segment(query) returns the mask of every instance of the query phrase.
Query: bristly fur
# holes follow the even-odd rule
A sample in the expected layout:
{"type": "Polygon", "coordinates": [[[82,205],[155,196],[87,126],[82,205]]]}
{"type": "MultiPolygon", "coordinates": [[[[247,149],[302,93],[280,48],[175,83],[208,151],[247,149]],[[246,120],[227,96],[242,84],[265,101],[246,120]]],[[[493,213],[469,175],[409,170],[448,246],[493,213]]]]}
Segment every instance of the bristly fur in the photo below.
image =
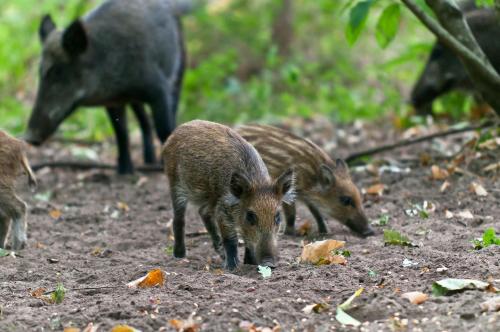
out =
{"type": "MultiPolygon", "coordinates": [[[[327,228],[321,213],[334,218],[361,234],[370,233],[369,221],[365,215],[362,206],[362,200],[358,190],[352,180],[347,166],[342,159],[333,160],[318,146],[309,140],[277,127],[265,125],[245,125],[235,129],[239,134],[256,148],[264,161],[272,177],[276,177],[287,169],[293,167],[294,171],[294,177],[293,181],[295,189],[291,194],[298,200],[303,202],[308,206],[318,223],[319,233],[327,233],[327,228]],[[348,206],[341,202],[349,202],[348,206]]],[[[292,200],[284,199],[288,206],[283,207],[287,221],[287,234],[294,234],[295,206],[292,200]]]]}

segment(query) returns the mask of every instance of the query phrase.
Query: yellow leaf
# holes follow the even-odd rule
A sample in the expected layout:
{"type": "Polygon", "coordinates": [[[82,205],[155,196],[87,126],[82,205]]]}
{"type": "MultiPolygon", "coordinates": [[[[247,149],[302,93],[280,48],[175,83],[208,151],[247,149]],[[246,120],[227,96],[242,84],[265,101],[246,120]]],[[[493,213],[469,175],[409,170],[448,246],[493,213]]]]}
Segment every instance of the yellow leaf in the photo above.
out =
{"type": "Polygon", "coordinates": [[[117,204],[117,208],[122,211],[127,212],[131,209],[129,207],[126,203],[122,202],[118,202],[117,204]]]}
{"type": "Polygon", "coordinates": [[[50,217],[54,219],[54,220],[58,220],[62,215],[62,212],[58,209],[54,209],[49,212],[50,217]]]}
{"type": "Polygon", "coordinates": [[[332,257],[337,255],[332,255],[332,251],[336,250],[340,248],[344,247],[345,241],[329,240],[317,241],[304,246],[301,256],[301,261],[316,264],[327,261],[329,262],[329,264],[338,262],[338,258],[332,257]]]}
{"type": "Polygon", "coordinates": [[[365,190],[366,193],[370,195],[376,195],[381,196],[385,188],[384,184],[378,183],[380,184],[375,184],[369,187],[365,190]]]}
{"type": "Polygon", "coordinates": [[[183,320],[175,319],[169,320],[169,324],[173,327],[178,331],[183,332],[195,332],[199,331],[200,326],[194,321],[192,316],[190,316],[187,320],[183,320]]]}
{"type": "Polygon", "coordinates": [[[112,328],[111,332],[140,332],[140,331],[134,328],[124,324],[122,325],[117,325],[112,328]]]}
{"type": "Polygon", "coordinates": [[[309,314],[313,312],[318,313],[322,312],[323,311],[328,308],[328,304],[324,303],[316,303],[314,304],[308,305],[303,308],[302,310],[305,314],[309,314]]]}
{"type": "Polygon", "coordinates": [[[66,332],[80,332],[81,330],[79,328],[73,327],[65,327],[63,331],[66,332]]]}
{"type": "Polygon", "coordinates": [[[159,269],[155,269],[150,271],[149,271],[146,276],[142,277],[127,284],[128,288],[148,288],[158,286],[163,286],[165,282],[165,273],[163,270],[159,269]]]}
{"type": "Polygon", "coordinates": [[[409,300],[411,302],[410,303],[419,305],[420,304],[424,302],[428,299],[428,295],[424,293],[415,291],[416,292],[408,292],[401,295],[401,297],[409,300]]]}
{"type": "Polygon", "coordinates": [[[447,170],[443,169],[436,165],[434,165],[431,167],[431,171],[432,179],[437,180],[444,180],[449,176],[449,172],[447,170]]]}

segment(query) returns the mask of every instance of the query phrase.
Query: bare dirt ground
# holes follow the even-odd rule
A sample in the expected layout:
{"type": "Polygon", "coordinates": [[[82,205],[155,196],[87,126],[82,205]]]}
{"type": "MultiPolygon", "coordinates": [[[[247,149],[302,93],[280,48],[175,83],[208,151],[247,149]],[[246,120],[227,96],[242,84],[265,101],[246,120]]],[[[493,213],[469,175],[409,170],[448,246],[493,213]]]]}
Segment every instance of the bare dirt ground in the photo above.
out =
{"type": "MultiPolygon", "coordinates": [[[[186,319],[193,313],[202,331],[238,331],[241,321],[253,322],[257,327],[281,327],[282,331],[321,331],[358,329],[343,326],[335,320],[335,308],[362,286],[364,290],[349,313],[364,324],[359,328],[364,331],[500,331],[500,312],[481,313],[480,303],[493,297],[492,293],[474,290],[438,297],[432,296],[421,305],[413,305],[400,294],[409,291],[420,291],[430,294],[432,282],[448,277],[493,280],[499,288],[500,270],[500,246],[493,246],[480,250],[473,250],[471,240],[480,236],[486,228],[493,227],[500,232],[500,182],[498,173],[484,173],[482,167],[500,160],[500,149],[484,151],[461,165],[466,171],[448,177],[449,188],[440,193],[443,181],[430,179],[430,165],[422,166],[419,155],[426,151],[433,163],[445,167],[443,156],[457,151],[472,134],[465,134],[442,139],[429,143],[389,152],[377,157],[408,173],[385,172],[380,176],[364,170],[353,171],[353,177],[361,189],[382,182],[386,189],[381,197],[366,196],[366,213],[374,220],[385,214],[389,215],[388,226],[375,226],[378,235],[365,239],[357,238],[345,227],[329,219],[330,234],[326,237],[344,241],[351,254],[346,265],[311,266],[296,262],[304,242],[314,240],[314,232],[307,238],[280,236],[280,262],[270,278],[263,279],[254,266],[242,266],[236,273],[222,272],[222,263],[213,250],[208,235],[191,236],[187,239],[188,260],[176,260],[170,255],[166,224],[172,214],[166,179],[162,174],[140,174],[124,177],[115,175],[113,171],[42,170],[38,172],[39,185],[37,198],[20,183],[21,194],[29,204],[29,246],[16,257],[0,257],[0,331],[59,331],[68,326],[84,327],[90,322],[100,325],[99,331],[108,331],[117,324],[127,324],[143,331],[174,330],[167,322],[171,319],[186,319]],[[128,289],[125,284],[155,268],[168,272],[164,288],[128,289]],[[29,294],[37,288],[53,289],[61,282],[67,290],[62,304],[50,304],[29,294]],[[419,247],[384,246],[382,230],[390,227],[409,236],[419,247]],[[408,216],[404,211],[424,201],[431,202],[436,208],[427,218],[408,216]],[[324,312],[307,314],[301,311],[306,305],[319,302],[330,304],[324,312]],[[468,189],[473,181],[482,184],[489,195],[479,197],[468,189]],[[468,209],[474,218],[457,218],[457,213],[468,209]],[[407,267],[402,264],[405,258],[417,264],[407,267]],[[455,213],[453,218],[446,218],[445,210],[455,213]]],[[[338,156],[400,137],[387,125],[380,124],[337,127],[323,121],[307,123],[298,120],[287,122],[288,126],[314,140],[338,156]]],[[[68,159],[75,144],[50,143],[31,153],[32,164],[42,160],[68,159]]],[[[195,209],[189,209],[187,233],[198,232],[204,228],[195,209]]],[[[114,162],[114,147],[111,143],[92,147],[104,161],[114,162]]],[[[299,212],[299,224],[313,219],[303,207],[299,212]]],[[[133,146],[136,163],[140,161],[140,146],[133,146]]]]}

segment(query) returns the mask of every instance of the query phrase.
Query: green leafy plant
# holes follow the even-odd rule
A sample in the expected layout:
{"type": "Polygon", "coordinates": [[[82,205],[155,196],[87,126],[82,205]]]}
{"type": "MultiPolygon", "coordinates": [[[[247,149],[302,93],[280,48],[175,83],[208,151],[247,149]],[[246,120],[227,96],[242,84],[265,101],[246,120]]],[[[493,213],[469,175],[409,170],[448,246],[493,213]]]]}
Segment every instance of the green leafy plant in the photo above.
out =
{"type": "Polygon", "coordinates": [[[474,239],[472,242],[476,250],[482,249],[492,245],[500,245],[500,237],[497,237],[494,229],[493,228],[489,228],[484,231],[484,232],[482,237],[478,239],[474,239]]]}
{"type": "Polygon", "coordinates": [[[406,246],[415,247],[418,245],[416,245],[410,241],[410,239],[406,236],[394,230],[390,230],[386,229],[384,231],[384,244],[387,245],[393,245],[406,246]]]}
{"type": "Polygon", "coordinates": [[[438,281],[434,282],[432,286],[432,293],[436,296],[449,295],[449,294],[468,289],[479,289],[483,290],[489,287],[491,285],[488,283],[471,279],[457,279],[449,278],[438,281]]]}
{"type": "Polygon", "coordinates": [[[372,221],[372,225],[381,226],[386,226],[389,222],[390,216],[386,214],[382,214],[379,218],[379,219],[372,221]]]}
{"type": "Polygon", "coordinates": [[[64,284],[58,283],[56,288],[51,294],[51,298],[54,303],[59,304],[63,301],[65,296],[66,290],[63,285],[64,284]]]}
{"type": "Polygon", "coordinates": [[[348,250],[336,250],[332,253],[335,255],[339,255],[342,256],[346,258],[351,256],[351,252],[348,250]]]}
{"type": "Polygon", "coordinates": [[[398,3],[394,3],[387,6],[383,11],[381,15],[378,20],[376,27],[376,39],[380,47],[385,48],[389,45],[396,35],[400,21],[400,6],[398,3]]]}

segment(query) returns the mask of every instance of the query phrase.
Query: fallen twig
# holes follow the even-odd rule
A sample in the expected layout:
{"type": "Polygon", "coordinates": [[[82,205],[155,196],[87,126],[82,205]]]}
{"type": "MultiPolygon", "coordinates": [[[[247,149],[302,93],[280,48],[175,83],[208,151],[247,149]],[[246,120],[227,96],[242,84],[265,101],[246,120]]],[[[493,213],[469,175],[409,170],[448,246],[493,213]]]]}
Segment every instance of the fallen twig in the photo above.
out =
{"type": "MultiPolygon", "coordinates": [[[[92,287],[74,288],[70,288],[65,290],[68,291],[74,291],[87,290],[91,290],[110,289],[114,289],[123,288],[123,286],[100,286],[98,287],[92,287]]],[[[55,292],[56,291],[54,288],[53,290],[47,291],[43,293],[43,295],[47,295],[55,292]]]]}
{"type": "Polygon", "coordinates": [[[383,152],[395,149],[400,147],[407,146],[431,140],[437,138],[451,135],[475,130],[487,128],[494,126],[495,125],[492,121],[488,121],[484,123],[479,125],[469,126],[463,128],[453,129],[419,137],[410,139],[402,140],[398,142],[390,144],[380,146],[372,148],[362,151],[354,153],[346,157],[345,159],[348,163],[362,157],[369,156],[383,152]]]}
{"type": "MultiPolygon", "coordinates": [[[[112,164],[101,163],[95,162],[71,161],[50,161],[48,162],[42,162],[37,164],[33,164],[31,168],[35,172],[47,167],[52,168],[65,168],[85,170],[92,169],[116,169],[116,165],[112,164]]],[[[141,172],[148,173],[159,172],[163,172],[163,165],[143,165],[135,168],[136,171],[141,172]]]]}

